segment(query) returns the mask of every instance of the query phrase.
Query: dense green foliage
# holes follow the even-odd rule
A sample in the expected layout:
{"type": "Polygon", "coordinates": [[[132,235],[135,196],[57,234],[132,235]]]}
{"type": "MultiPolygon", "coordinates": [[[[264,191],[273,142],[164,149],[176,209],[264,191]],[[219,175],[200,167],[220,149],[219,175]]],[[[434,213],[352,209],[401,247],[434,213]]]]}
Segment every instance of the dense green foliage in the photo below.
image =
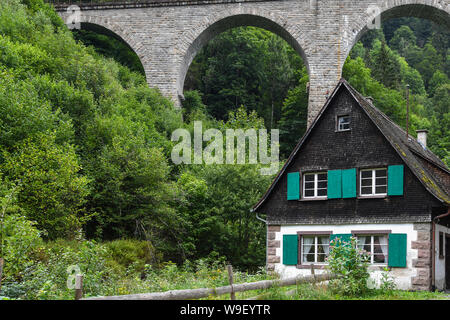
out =
{"type": "MultiPolygon", "coordinates": [[[[88,295],[119,294],[160,290],[191,286],[193,281],[208,286],[225,282],[224,259],[239,268],[257,270],[265,261],[265,225],[248,210],[265,192],[273,177],[260,174],[261,165],[175,165],[170,159],[172,147],[171,134],[180,127],[193,133],[194,121],[202,121],[203,130],[216,127],[224,136],[227,129],[280,128],[280,148],[282,159],[286,158],[306,129],[308,94],[308,74],[299,55],[279,37],[261,29],[248,27],[229,30],[212,40],[198,55],[191,66],[186,79],[183,110],[179,111],[155,89],[148,88],[139,58],[117,39],[84,31],[71,33],[52,9],[41,0],[1,0],[0,5],[0,255],[5,260],[1,295],[17,298],[72,298],[72,292],[66,288],[67,266],[78,265],[85,276],[85,288],[88,295]],[[203,277],[192,277],[195,272],[203,277]]],[[[429,148],[449,164],[450,98],[448,33],[414,18],[386,23],[384,29],[369,33],[353,49],[344,67],[343,76],[363,94],[374,98],[375,104],[401,126],[405,126],[405,86],[409,83],[411,107],[410,132],[419,129],[429,129],[429,148]]]]}

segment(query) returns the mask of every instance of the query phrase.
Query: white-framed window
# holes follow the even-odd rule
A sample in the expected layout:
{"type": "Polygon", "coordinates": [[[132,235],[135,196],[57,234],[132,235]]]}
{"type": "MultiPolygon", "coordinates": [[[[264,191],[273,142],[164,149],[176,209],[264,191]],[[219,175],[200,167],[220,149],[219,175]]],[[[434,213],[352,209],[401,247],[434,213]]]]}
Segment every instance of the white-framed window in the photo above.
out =
{"type": "Polygon", "coordinates": [[[302,235],[301,240],[301,264],[323,263],[327,262],[325,260],[329,253],[330,237],[329,235],[302,235]]]}
{"type": "Polygon", "coordinates": [[[303,198],[327,198],[327,172],[318,172],[316,173],[308,173],[304,174],[303,185],[303,198]]]}
{"type": "Polygon", "coordinates": [[[360,171],[360,196],[366,196],[387,195],[387,168],[378,168],[376,169],[365,169],[360,171]]]}
{"type": "Polygon", "coordinates": [[[357,235],[357,244],[358,248],[365,250],[370,256],[370,264],[387,264],[388,260],[388,234],[377,234],[375,235],[357,235]]]}
{"type": "Polygon", "coordinates": [[[338,116],[337,119],[337,131],[345,131],[350,130],[350,116],[348,115],[344,115],[342,116],[338,116]]]}

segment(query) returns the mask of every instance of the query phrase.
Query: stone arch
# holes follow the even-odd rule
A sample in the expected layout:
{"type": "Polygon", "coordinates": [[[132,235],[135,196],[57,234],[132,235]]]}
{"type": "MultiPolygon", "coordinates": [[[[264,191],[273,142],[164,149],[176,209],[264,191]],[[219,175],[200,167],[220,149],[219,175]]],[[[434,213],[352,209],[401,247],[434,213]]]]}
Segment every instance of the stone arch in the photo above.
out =
{"type": "Polygon", "coordinates": [[[347,44],[344,59],[342,65],[350,52],[350,51],[360,38],[369,30],[368,26],[368,22],[376,18],[380,18],[381,23],[390,19],[405,17],[416,17],[430,20],[440,25],[443,25],[450,29],[450,3],[445,0],[400,0],[388,0],[386,1],[380,2],[380,15],[376,17],[364,12],[356,19],[354,21],[345,32],[343,41],[347,44]]]}
{"type": "Polygon", "coordinates": [[[130,33],[125,30],[119,25],[110,21],[110,20],[103,17],[94,16],[90,15],[82,14],[80,24],[82,29],[89,30],[101,34],[107,35],[112,37],[122,42],[135,53],[138,57],[142,65],[144,66],[144,62],[145,56],[143,51],[139,43],[134,40],[130,33]]]}
{"type": "Polygon", "coordinates": [[[302,58],[309,74],[308,57],[305,42],[302,38],[302,34],[297,25],[290,25],[287,20],[280,16],[270,13],[262,12],[255,8],[248,9],[246,10],[239,6],[237,10],[225,10],[211,16],[204,18],[195,28],[191,29],[183,34],[178,47],[182,55],[179,67],[179,73],[177,81],[177,86],[178,96],[182,98],[184,82],[190,65],[193,60],[202,47],[217,35],[229,29],[244,26],[250,26],[262,28],[272,32],[287,41],[302,58]]]}

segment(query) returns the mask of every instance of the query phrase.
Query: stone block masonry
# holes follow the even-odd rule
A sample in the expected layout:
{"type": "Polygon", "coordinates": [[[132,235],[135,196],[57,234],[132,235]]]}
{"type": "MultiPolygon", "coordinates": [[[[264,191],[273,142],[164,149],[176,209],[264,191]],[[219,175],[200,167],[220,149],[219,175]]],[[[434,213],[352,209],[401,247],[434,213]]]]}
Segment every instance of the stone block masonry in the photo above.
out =
{"type": "MultiPolygon", "coordinates": [[[[376,6],[381,14],[381,21],[386,19],[407,16],[426,18],[450,27],[450,0],[269,0],[265,1],[247,0],[231,0],[189,1],[159,0],[146,3],[99,4],[85,4],[81,6],[81,28],[89,28],[102,27],[118,36],[132,48],[141,60],[149,86],[159,88],[162,94],[173,99],[178,107],[183,96],[183,84],[190,64],[195,56],[206,43],[221,32],[234,27],[245,26],[252,26],[264,28],[282,37],[301,55],[309,73],[310,78],[308,112],[308,125],[312,123],[340,78],[345,60],[353,46],[368,29],[375,17],[369,7],[376,6]]],[[[67,6],[57,6],[62,19],[67,19],[73,14],[66,11],[67,6]]]]}
{"type": "Polygon", "coordinates": [[[268,238],[267,245],[267,271],[274,271],[275,265],[277,263],[281,263],[280,256],[277,255],[276,249],[281,247],[279,246],[281,245],[279,240],[274,240],[278,237],[276,237],[277,232],[280,232],[282,226],[278,225],[269,225],[267,228],[267,240],[268,238]]]}
{"type": "Polygon", "coordinates": [[[412,260],[413,267],[416,268],[416,276],[413,276],[411,280],[412,288],[414,290],[431,290],[431,258],[432,254],[431,249],[431,228],[431,223],[419,223],[415,224],[413,229],[417,231],[417,240],[411,242],[411,248],[418,251],[417,258],[412,260]]]}

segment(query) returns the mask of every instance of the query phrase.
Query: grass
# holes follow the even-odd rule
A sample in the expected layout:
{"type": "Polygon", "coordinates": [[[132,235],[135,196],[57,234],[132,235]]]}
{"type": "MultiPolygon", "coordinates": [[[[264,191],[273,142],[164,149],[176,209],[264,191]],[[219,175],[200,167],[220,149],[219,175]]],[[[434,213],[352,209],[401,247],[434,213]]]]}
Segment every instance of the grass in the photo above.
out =
{"type": "MultiPolygon", "coordinates": [[[[76,264],[84,275],[84,297],[136,294],[141,293],[162,292],[170,290],[222,287],[229,285],[225,258],[214,255],[210,257],[193,261],[186,260],[184,264],[179,266],[171,262],[161,262],[153,249],[144,242],[133,240],[118,240],[113,242],[97,243],[87,241],[77,242],[58,241],[46,243],[45,247],[38,249],[27,261],[20,271],[20,277],[8,276],[2,284],[0,298],[36,300],[73,299],[73,290],[67,288],[67,267],[76,264]]],[[[258,300],[450,300],[450,294],[435,292],[414,292],[398,290],[368,290],[363,296],[351,297],[331,293],[325,285],[319,283],[315,285],[309,284],[262,290],[255,290],[236,293],[236,299],[243,300],[258,296],[258,300]]],[[[252,273],[241,271],[235,268],[233,273],[235,284],[277,279],[275,274],[266,272],[264,268],[252,273]]],[[[201,300],[229,300],[230,294],[218,296],[209,296],[201,300]]]]}
{"type": "Polygon", "coordinates": [[[326,285],[319,284],[315,286],[311,284],[306,284],[304,285],[273,289],[269,291],[267,295],[262,298],[266,300],[450,300],[450,294],[442,292],[416,291],[399,290],[385,291],[378,289],[370,289],[368,292],[361,296],[345,296],[331,293],[328,289],[326,285]],[[295,291],[295,293],[290,295],[285,293],[295,291]]]}

